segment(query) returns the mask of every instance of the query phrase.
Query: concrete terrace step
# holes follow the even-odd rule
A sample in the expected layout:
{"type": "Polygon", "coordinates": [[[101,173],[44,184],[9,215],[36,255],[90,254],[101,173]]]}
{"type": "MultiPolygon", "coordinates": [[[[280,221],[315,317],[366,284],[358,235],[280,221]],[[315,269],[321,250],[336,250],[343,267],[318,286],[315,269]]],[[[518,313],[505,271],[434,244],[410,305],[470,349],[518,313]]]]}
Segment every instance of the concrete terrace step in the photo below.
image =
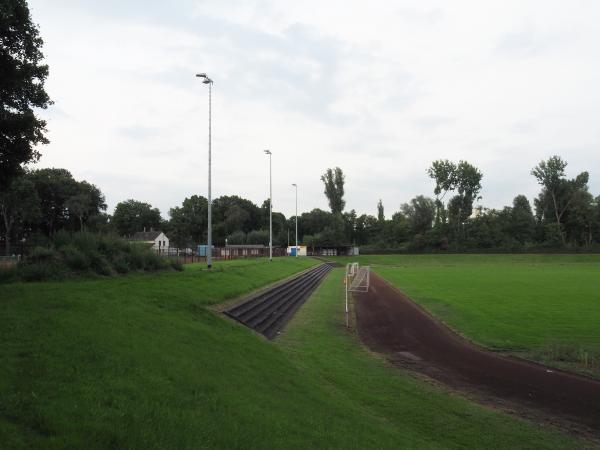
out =
{"type": "Polygon", "coordinates": [[[271,339],[275,338],[297,310],[312,293],[333,267],[329,264],[323,264],[315,268],[303,273],[284,283],[262,292],[242,303],[224,311],[225,314],[271,339]]]}

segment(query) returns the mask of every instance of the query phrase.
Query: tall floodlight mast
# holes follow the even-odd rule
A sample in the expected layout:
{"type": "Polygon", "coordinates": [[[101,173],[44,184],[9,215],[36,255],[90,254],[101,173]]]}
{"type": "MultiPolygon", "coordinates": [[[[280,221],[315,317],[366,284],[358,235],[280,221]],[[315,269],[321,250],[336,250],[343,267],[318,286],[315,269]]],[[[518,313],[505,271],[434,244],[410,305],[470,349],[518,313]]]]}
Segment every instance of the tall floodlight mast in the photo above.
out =
{"type": "Polygon", "coordinates": [[[269,258],[272,262],[272,152],[269,150],[264,150],[264,153],[269,156],[269,185],[270,189],[269,206],[269,258]]]}
{"type": "Polygon", "coordinates": [[[200,73],[195,76],[204,80],[203,83],[208,85],[209,89],[209,101],[208,130],[208,222],[207,239],[206,260],[208,269],[211,269],[212,265],[212,207],[211,184],[211,144],[212,98],[212,90],[213,80],[204,73],[200,73]]]}
{"type": "Polygon", "coordinates": [[[296,255],[294,256],[298,257],[299,248],[298,247],[298,187],[296,183],[291,184],[295,187],[295,231],[296,251],[296,255]]]}

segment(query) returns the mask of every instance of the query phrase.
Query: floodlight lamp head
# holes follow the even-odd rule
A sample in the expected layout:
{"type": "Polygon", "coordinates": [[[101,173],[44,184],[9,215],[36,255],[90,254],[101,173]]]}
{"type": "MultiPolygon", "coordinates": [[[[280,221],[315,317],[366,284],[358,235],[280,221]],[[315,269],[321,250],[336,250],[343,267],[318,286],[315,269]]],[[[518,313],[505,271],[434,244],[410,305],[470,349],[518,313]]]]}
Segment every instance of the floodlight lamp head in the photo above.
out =
{"type": "Polygon", "coordinates": [[[272,154],[270,150],[264,150],[264,153],[268,155],[271,155],[272,154]]]}
{"type": "Polygon", "coordinates": [[[297,187],[297,184],[296,183],[292,183],[292,186],[297,187]]]}
{"type": "Polygon", "coordinates": [[[206,78],[208,76],[204,73],[199,73],[195,75],[197,76],[196,77],[202,78],[206,78]]]}

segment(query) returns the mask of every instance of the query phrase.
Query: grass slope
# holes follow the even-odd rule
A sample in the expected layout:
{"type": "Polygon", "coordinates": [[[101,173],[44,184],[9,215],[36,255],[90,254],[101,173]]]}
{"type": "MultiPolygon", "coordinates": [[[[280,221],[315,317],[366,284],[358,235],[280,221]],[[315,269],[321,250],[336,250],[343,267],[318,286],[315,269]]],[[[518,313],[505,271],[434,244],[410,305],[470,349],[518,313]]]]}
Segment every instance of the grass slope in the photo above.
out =
{"type": "Polygon", "coordinates": [[[262,365],[287,368],[282,355],[245,330],[207,310],[204,306],[232,298],[315,264],[312,260],[276,259],[271,265],[265,259],[217,263],[213,272],[199,272],[200,265],[183,273],[141,275],[91,281],[3,285],[0,294],[0,441],[3,448],[184,448],[244,447],[243,442],[264,441],[260,428],[251,429],[256,408],[251,403],[277,387],[278,370],[267,376],[259,369],[262,365]]]}
{"type": "Polygon", "coordinates": [[[142,449],[228,448],[396,448],[400,445],[431,448],[533,447],[572,448],[579,443],[561,435],[550,433],[500,414],[492,413],[399,374],[363,350],[352,336],[341,330],[335,312],[341,301],[340,270],[327,280],[316,297],[308,303],[281,345],[266,341],[249,330],[209,310],[205,307],[234,297],[309,266],[313,260],[287,258],[273,261],[235,261],[218,265],[211,274],[192,268],[185,272],[135,276],[89,281],[3,285],[0,296],[0,440],[2,448],[138,448],[142,449]]]}
{"type": "Polygon", "coordinates": [[[374,270],[452,327],[473,340],[494,349],[511,351],[547,363],[596,375],[600,373],[600,255],[388,255],[359,257],[362,264],[374,264],[374,270]]]}

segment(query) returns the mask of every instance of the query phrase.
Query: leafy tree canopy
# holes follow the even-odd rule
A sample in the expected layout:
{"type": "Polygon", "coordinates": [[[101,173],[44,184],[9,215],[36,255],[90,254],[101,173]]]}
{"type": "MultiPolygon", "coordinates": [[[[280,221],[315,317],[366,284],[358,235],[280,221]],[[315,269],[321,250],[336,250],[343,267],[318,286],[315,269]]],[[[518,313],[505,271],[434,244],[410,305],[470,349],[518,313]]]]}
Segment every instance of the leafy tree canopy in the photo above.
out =
{"type": "Polygon", "coordinates": [[[345,178],[342,170],[338,166],[334,169],[329,169],[320,177],[326,187],[324,192],[328,200],[331,211],[334,214],[341,214],[345,206],[344,193],[344,188],[345,178]]]}
{"type": "Polygon", "coordinates": [[[48,75],[48,66],[42,63],[43,55],[41,51],[43,43],[37,26],[33,24],[26,0],[1,0],[0,5],[0,189],[6,188],[12,179],[22,172],[22,165],[37,160],[40,155],[35,145],[49,143],[44,134],[46,130],[46,122],[34,114],[34,108],[45,108],[52,103],[43,85],[48,75]]]}
{"type": "Polygon", "coordinates": [[[119,234],[123,236],[131,236],[137,232],[145,230],[150,232],[150,229],[159,230],[161,222],[160,211],[148,203],[138,201],[130,199],[116,205],[112,220],[113,225],[119,234]]]}

